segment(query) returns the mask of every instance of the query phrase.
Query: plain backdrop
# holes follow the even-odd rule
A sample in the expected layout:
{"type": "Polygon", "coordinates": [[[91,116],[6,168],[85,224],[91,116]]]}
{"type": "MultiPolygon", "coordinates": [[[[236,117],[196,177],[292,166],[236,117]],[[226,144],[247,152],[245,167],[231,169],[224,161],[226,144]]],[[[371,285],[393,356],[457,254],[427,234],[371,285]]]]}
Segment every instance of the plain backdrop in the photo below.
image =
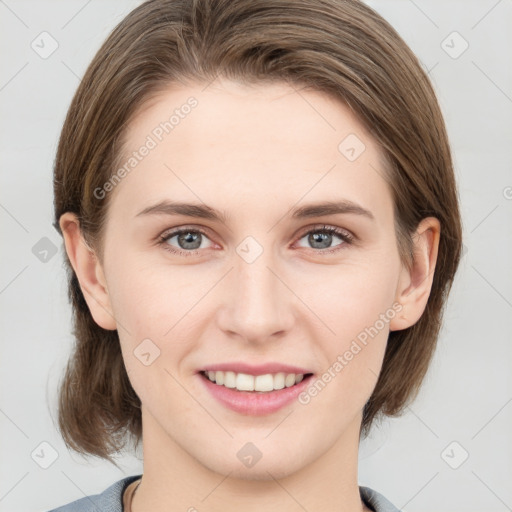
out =
{"type": "MultiPolygon", "coordinates": [[[[512,335],[512,64],[512,4],[511,0],[451,1],[374,0],[368,2],[394,26],[418,56],[432,79],[444,114],[453,151],[464,225],[464,254],[447,310],[437,352],[419,397],[400,418],[385,421],[360,448],[359,482],[380,492],[406,512],[512,511],[512,335]]],[[[100,459],[84,459],[67,450],[56,428],[56,389],[72,344],[71,321],[63,262],[63,241],[52,226],[52,166],[60,129],[73,94],[89,62],[113,27],[140,2],[104,0],[32,1],[0,0],[1,73],[0,78],[1,161],[0,218],[1,232],[0,301],[1,312],[0,465],[0,512],[41,512],[103,490],[124,476],[142,473],[141,453],[118,458],[122,471],[100,459]]]]}

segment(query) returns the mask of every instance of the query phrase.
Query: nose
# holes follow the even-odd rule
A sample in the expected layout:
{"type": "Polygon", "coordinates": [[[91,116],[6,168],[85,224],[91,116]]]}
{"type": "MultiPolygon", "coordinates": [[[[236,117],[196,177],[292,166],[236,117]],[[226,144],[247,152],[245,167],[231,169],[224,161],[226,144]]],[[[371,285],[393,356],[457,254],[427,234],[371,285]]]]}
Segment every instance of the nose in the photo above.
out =
{"type": "Polygon", "coordinates": [[[271,251],[265,251],[254,261],[250,263],[236,255],[234,267],[227,277],[225,285],[225,299],[218,313],[218,325],[227,334],[253,344],[262,344],[277,336],[281,336],[292,328],[294,320],[293,303],[294,295],[283,282],[284,280],[276,269],[275,261],[271,256],[271,251]]]}

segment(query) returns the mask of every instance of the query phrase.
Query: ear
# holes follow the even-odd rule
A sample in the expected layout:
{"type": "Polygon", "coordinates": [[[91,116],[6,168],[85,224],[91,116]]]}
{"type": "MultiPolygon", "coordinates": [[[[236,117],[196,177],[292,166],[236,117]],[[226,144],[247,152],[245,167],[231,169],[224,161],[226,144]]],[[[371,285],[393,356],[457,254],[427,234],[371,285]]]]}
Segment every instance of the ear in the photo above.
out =
{"type": "Polygon", "coordinates": [[[403,308],[390,322],[390,330],[401,330],[412,326],[419,320],[425,309],[431,290],[437,258],[440,236],[440,224],[438,218],[429,217],[421,220],[413,237],[414,248],[413,253],[413,262],[410,270],[403,266],[401,272],[396,292],[395,301],[400,303],[403,308]]]}
{"type": "Polygon", "coordinates": [[[88,245],[81,233],[79,221],[74,213],[66,212],[59,218],[59,224],[63,234],[66,251],[76,275],[92,316],[96,323],[101,327],[108,330],[115,330],[117,326],[112,310],[103,269],[95,253],[88,245]]]}

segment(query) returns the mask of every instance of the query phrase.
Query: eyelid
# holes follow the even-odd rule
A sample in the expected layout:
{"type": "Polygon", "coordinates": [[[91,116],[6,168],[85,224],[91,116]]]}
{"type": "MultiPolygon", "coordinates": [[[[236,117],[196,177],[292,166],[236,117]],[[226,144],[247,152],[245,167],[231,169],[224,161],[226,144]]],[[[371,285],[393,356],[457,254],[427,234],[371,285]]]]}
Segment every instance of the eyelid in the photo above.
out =
{"type": "MultiPolygon", "coordinates": [[[[358,240],[358,237],[352,232],[345,228],[340,227],[324,223],[318,223],[312,225],[306,226],[300,229],[294,236],[295,238],[299,236],[301,237],[313,230],[321,231],[322,230],[332,231],[337,230],[354,240],[358,240]]],[[[169,236],[172,234],[179,234],[180,231],[185,231],[187,230],[199,232],[210,238],[209,229],[201,226],[189,225],[183,225],[167,229],[156,237],[156,239],[169,236]]]]}
{"type": "Polygon", "coordinates": [[[173,228],[169,228],[167,229],[157,236],[157,239],[168,238],[172,235],[174,236],[180,232],[190,230],[188,231],[198,232],[203,234],[209,238],[211,238],[211,236],[208,229],[203,227],[191,225],[181,225],[173,228]]]}
{"type": "Polygon", "coordinates": [[[198,249],[186,251],[182,249],[176,248],[170,248],[169,244],[167,244],[167,240],[187,231],[200,233],[206,237],[214,244],[211,236],[208,232],[208,230],[202,227],[190,225],[185,225],[167,229],[156,237],[156,243],[159,245],[167,245],[163,248],[172,254],[183,255],[194,255],[200,252],[205,249],[198,249]]]}
{"type": "Polygon", "coordinates": [[[299,230],[299,234],[294,237],[299,237],[301,238],[305,235],[312,231],[326,231],[335,233],[338,236],[344,235],[352,241],[354,241],[358,239],[355,234],[345,228],[324,223],[307,226],[299,230]]]}

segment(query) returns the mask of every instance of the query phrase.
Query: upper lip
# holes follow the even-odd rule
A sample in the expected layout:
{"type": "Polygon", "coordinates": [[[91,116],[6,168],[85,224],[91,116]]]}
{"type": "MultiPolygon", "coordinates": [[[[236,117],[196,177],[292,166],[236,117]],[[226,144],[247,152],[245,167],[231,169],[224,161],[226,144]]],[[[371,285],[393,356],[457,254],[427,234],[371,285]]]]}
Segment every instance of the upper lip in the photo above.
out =
{"type": "Polygon", "coordinates": [[[200,371],[231,371],[237,373],[241,373],[256,376],[260,375],[280,373],[291,374],[305,374],[312,373],[310,370],[292,365],[284,364],[276,362],[271,362],[263,364],[255,365],[242,362],[232,362],[228,363],[223,363],[208,365],[201,369],[200,371]]]}

